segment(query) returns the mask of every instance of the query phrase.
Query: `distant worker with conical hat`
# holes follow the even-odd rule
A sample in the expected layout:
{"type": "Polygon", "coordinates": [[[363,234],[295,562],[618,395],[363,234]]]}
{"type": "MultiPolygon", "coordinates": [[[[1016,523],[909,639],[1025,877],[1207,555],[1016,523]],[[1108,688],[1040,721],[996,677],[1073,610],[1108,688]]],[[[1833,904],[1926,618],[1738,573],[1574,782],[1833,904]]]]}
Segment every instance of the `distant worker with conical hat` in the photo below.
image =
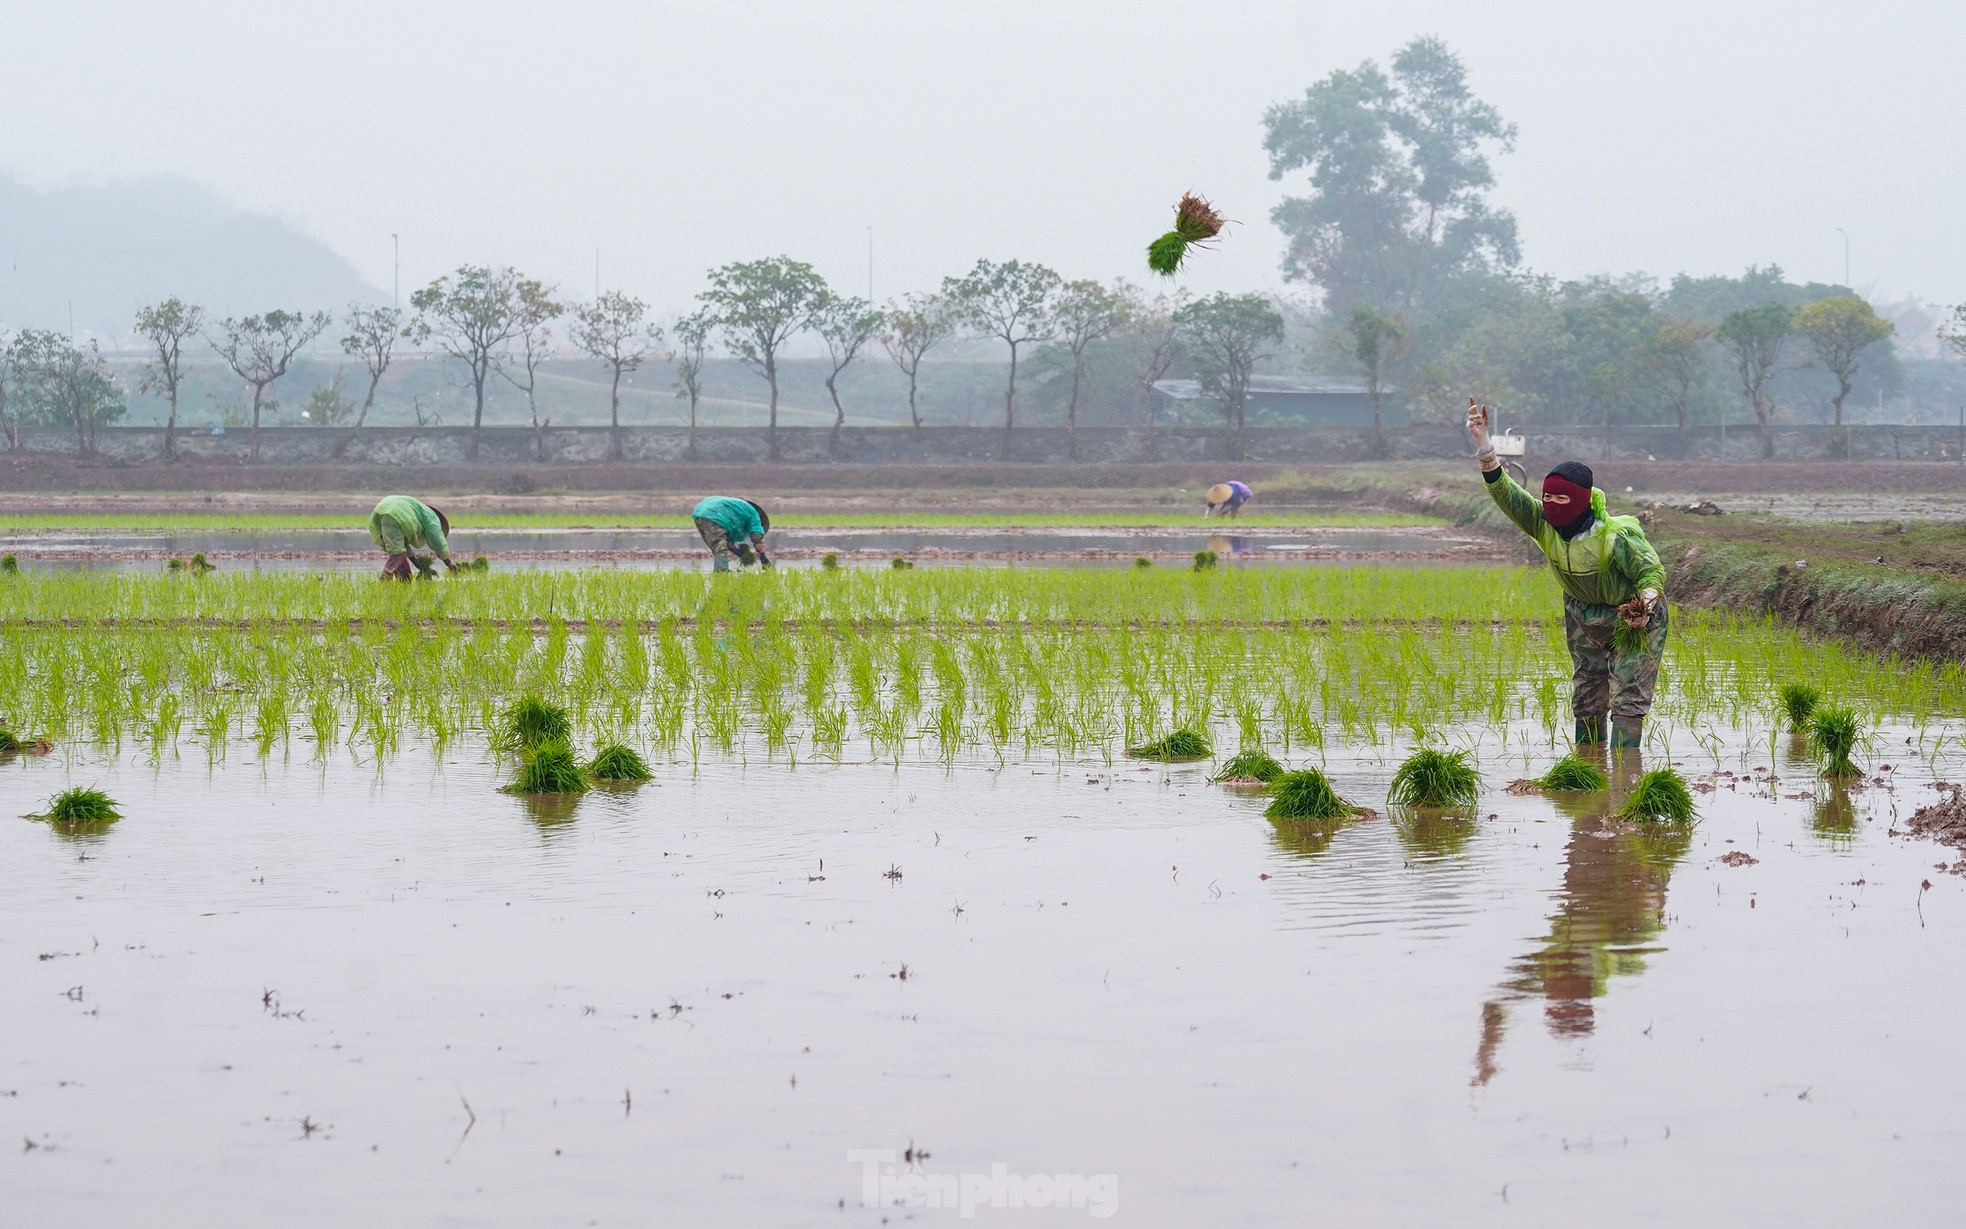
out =
{"type": "Polygon", "coordinates": [[[691,512],[695,526],[713,556],[713,571],[721,573],[730,571],[730,556],[735,553],[743,565],[749,566],[754,560],[767,568],[774,566],[763,548],[771,522],[762,507],[749,499],[715,495],[702,499],[691,512]]]}
{"type": "Polygon", "coordinates": [[[1204,518],[1221,511],[1231,518],[1238,518],[1240,507],[1253,498],[1253,489],[1238,480],[1212,485],[1205,493],[1204,518]]]}
{"type": "MultiPolygon", "coordinates": [[[[447,518],[442,512],[418,499],[404,495],[391,495],[380,500],[370,515],[369,528],[372,539],[388,556],[382,574],[383,579],[411,580],[413,575],[413,549],[428,549],[454,573],[458,566],[451,560],[448,539],[450,528],[447,518]]],[[[427,556],[415,560],[416,570],[434,573],[427,556]]]]}
{"type": "Polygon", "coordinates": [[[1560,463],[1544,479],[1540,500],[1506,474],[1490,438],[1488,408],[1470,397],[1467,424],[1488,491],[1500,510],[1541,548],[1564,595],[1564,632],[1573,663],[1573,709],[1578,743],[1602,743],[1608,734],[1613,747],[1638,747],[1652,702],[1668,630],[1668,611],[1662,595],[1666,577],[1659,556],[1635,517],[1609,515],[1589,467],[1578,460],[1560,463]]]}

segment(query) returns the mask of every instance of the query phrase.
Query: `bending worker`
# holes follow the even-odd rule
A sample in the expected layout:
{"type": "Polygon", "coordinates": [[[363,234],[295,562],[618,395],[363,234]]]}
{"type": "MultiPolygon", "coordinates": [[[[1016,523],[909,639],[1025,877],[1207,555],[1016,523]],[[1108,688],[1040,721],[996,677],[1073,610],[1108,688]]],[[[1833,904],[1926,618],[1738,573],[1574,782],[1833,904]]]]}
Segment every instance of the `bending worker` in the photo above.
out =
{"type": "Polygon", "coordinates": [[[1502,512],[1541,547],[1563,592],[1565,637],[1573,662],[1573,711],[1578,744],[1605,741],[1607,708],[1613,747],[1639,747],[1645,717],[1649,714],[1668,629],[1668,612],[1661,593],[1666,579],[1660,559],[1635,517],[1607,515],[1603,492],[1594,488],[1592,471],[1578,460],[1560,463],[1545,477],[1540,501],[1505,473],[1490,438],[1488,408],[1470,399],[1467,424],[1488,491],[1502,512]]]}
{"type": "Polygon", "coordinates": [[[774,566],[764,550],[765,537],[770,525],[769,517],[758,503],[740,498],[712,495],[701,500],[692,511],[695,527],[713,555],[713,570],[720,573],[730,571],[730,557],[734,552],[744,565],[749,566],[755,560],[767,568],[774,566]]]}
{"type": "Polygon", "coordinates": [[[368,520],[372,539],[388,556],[382,574],[383,579],[411,580],[413,575],[411,551],[416,548],[430,549],[453,572],[458,566],[451,561],[448,542],[449,522],[442,512],[419,500],[405,495],[392,495],[383,498],[375,507],[368,520]]]}
{"type": "Polygon", "coordinates": [[[1232,518],[1238,517],[1241,506],[1253,498],[1253,489],[1238,480],[1212,485],[1205,493],[1205,519],[1213,513],[1222,512],[1232,518]]]}

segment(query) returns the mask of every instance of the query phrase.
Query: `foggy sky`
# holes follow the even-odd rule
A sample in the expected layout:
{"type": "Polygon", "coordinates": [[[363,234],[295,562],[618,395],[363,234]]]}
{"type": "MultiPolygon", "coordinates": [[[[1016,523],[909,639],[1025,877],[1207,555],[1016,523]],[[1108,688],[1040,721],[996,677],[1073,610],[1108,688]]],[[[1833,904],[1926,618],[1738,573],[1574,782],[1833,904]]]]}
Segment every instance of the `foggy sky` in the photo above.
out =
{"type": "Polygon", "coordinates": [[[711,264],[781,253],[811,261],[842,290],[866,293],[868,226],[873,226],[876,297],[932,286],[982,256],[1044,260],[1069,276],[1147,278],[1141,254],[1183,189],[1201,190],[1241,225],[1184,280],[1198,291],[1275,288],[1282,243],[1266,214],[1292,186],[1267,180],[1259,116],[1330,70],[1389,55],[1416,33],[1440,34],[1466,61],[1476,90],[1522,129],[1516,153],[1498,158],[1496,202],[1518,211],[1527,264],[1564,277],[1621,271],[1729,273],[1772,260],[1798,280],[1842,281],[1846,228],[1854,284],[1879,298],[1966,299],[1955,217],[1966,174],[1951,134],[1947,84],[1966,45],[1966,6],[1955,3],[1419,3],[1262,0],[936,3],[366,3],[35,3],[5,0],[0,167],[39,185],[167,172],[209,185],[233,203],[272,212],[336,247],[376,286],[391,288],[391,232],[402,235],[402,294],[462,262],[510,263],[587,296],[599,247],[602,282],[669,310],[684,306],[711,264]]]}

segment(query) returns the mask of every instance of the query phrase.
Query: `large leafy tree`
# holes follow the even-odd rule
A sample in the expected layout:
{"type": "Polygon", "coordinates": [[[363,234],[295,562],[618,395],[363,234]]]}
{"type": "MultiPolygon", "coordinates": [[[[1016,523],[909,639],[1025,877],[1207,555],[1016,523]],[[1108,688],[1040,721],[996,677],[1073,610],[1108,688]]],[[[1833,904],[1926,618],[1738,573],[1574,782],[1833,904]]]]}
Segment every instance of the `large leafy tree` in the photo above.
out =
{"type": "Polygon", "coordinates": [[[619,416],[619,385],[624,374],[636,371],[659,348],[663,335],[660,325],[645,322],[647,304],[620,291],[608,291],[593,302],[574,309],[571,338],[581,350],[605,364],[610,371],[611,459],[623,458],[619,416]]]}
{"type": "Polygon", "coordinates": [[[845,416],[838,388],[839,377],[856,358],[864,347],[879,334],[887,318],[868,300],[852,297],[829,296],[815,315],[814,328],[828,349],[830,368],[824,382],[836,413],[829,439],[829,452],[837,455],[845,416]]]}
{"type": "Polygon", "coordinates": [[[168,402],[163,452],[166,459],[175,459],[177,455],[175,433],[179,408],[179,396],[183,375],[183,346],[187,340],[198,336],[202,332],[204,312],[200,305],[186,303],[174,296],[159,303],[140,308],[136,317],[136,330],[147,341],[152,353],[139,382],[139,391],[163,394],[168,402]]]}
{"type": "Polygon", "coordinates": [[[928,351],[955,332],[956,320],[946,299],[940,295],[920,295],[911,293],[899,302],[890,301],[886,313],[886,325],[880,336],[881,343],[895,365],[908,380],[910,416],[916,436],[920,437],[922,425],[918,396],[920,370],[928,351]]]}
{"type": "Polygon", "coordinates": [[[735,262],[709,271],[710,287],[697,296],[715,318],[724,348],[767,381],[769,389],[768,444],[770,459],[778,460],[778,355],[788,340],[809,328],[831,294],[824,279],[811,265],[782,256],[747,262],[735,262]]]}
{"type": "Polygon", "coordinates": [[[1093,344],[1108,338],[1126,326],[1130,318],[1133,297],[1124,283],[1110,289],[1093,280],[1075,280],[1061,285],[1053,307],[1056,340],[1070,357],[1071,379],[1067,405],[1068,449],[1070,459],[1078,460],[1076,416],[1086,372],[1088,353],[1093,344]]]}
{"type": "Polygon", "coordinates": [[[1742,392],[1754,415],[1762,439],[1763,459],[1774,456],[1772,422],[1773,407],[1766,385],[1784,366],[1786,343],[1793,331],[1791,309],[1779,303],[1766,303],[1730,312],[1720,322],[1713,335],[1734,361],[1742,392]]]}
{"type": "Polygon", "coordinates": [[[1877,315],[1869,303],[1855,295],[1845,294],[1824,298],[1794,311],[1791,321],[1792,330],[1803,338],[1815,358],[1837,381],[1837,391],[1832,398],[1835,447],[1840,455],[1848,451],[1843,429],[1843,408],[1861,357],[1868,348],[1887,339],[1895,330],[1895,326],[1877,315]]]}
{"type": "Polygon", "coordinates": [[[1596,279],[1563,286],[1561,315],[1566,335],[1564,374],[1568,392],[1597,412],[1607,453],[1613,421],[1618,417],[1634,417],[1641,413],[1646,385],[1642,363],[1642,344],[1656,332],[1660,317],[1651,295],[1643,290],[1596,279]]]}
{"type": "Polygon", "coordinates": [[[1053,301],[1063,281],[1057,273],[1043,265],[1014,260],[998,263],[983,259],[963,278],[945,278],[942,291],[964,322],[977,331],[1002,341],[1010,348],[1010,362],[1005,394],[1005,422],[1002,456],[1010,460],[1015,417],[1018,362],[1022,345],[1049,339],[1053,330],[1053,301]]]}
{"type": "Polygon", "coordinates": [[[254,461],[260,457],[259,428],[266,390],[285,374],[297,353],[332,324],[332,316],[323,310],[310,315],[276,309],[259,315],[223,319],[217,325],[218,334],[207,339],[234,373],[252,389],[251,424],[251,454],[254,461]]]}
{"type": "Polygon", "coordinates": [[[411,304],[416,313],[406,335],[419,345],[436,344],[442,351],[465,363],[474,396],[473,432],[468,450],[474,461],[479,454],[487,382],[502,361],[504,348],[519,332],[528,311],[523,289],[528,280],[513,269],[467,264],[412,293],[411,304]]]}
{"type": "Polygon", "coordinates": [[[18,405],[13,417],[21,421],[73,426],[79,453],[90,454],[96,450],[96,430],[126,413],[125,402],[93,340],[79,346],[59,331],[23,329],[8,347],[7,359],[14,376],[12,400],[18,405]]]}
{"type": "Polygon", "coordinates": [[[1285,319],[1264,296],[1254,294],[1232,295],[1220,292],[1181,307],[1174,316],[1183,346],[1195,363],[1196,376],[1203,389],[1218,399],[1225,424],[1235,432],[1239,455],[1241,451],[1248,387],[1256,365],[1269,356],[1264,348],[1283,341],[1285,319]]]}
{"type": "Polygon", "coordinates": [[[379,384],[392,362],[394,344],[403,331],[403,318],[399,308],[351,304],[345,319],[346,333],[339,339],[342,350],[362,362],[368,375],[366,394],[351,430],[335,447],[335,456],[342,456],[364,426],[367,415],[372,409],[379,384]]]}
{"type": "Polygon", "coordinates": [[[1272,180],[1305,171],[1310,192],[1281,202],[1271,214],[1290,242],[1283,265],[1287,278],[1312,281],[1323,290],[1332,317],[1343,321],[1361,301],[1385,312],[1406,313],[1430,303],[1441,283],[1464,273],[1512,267],[1520,259],[1514,217],[1486,200],[1493,181],[1489,150],[1511,150],[1517,129],[1470,90],[1462,61],[1438,38],[1420,36],[1394,54],[1390,74],[1369,59],[1353,70],[1337,70],[1308,88],[1302,98],[1274,104],[1264,113],[1265,139],[1272,180]]]}

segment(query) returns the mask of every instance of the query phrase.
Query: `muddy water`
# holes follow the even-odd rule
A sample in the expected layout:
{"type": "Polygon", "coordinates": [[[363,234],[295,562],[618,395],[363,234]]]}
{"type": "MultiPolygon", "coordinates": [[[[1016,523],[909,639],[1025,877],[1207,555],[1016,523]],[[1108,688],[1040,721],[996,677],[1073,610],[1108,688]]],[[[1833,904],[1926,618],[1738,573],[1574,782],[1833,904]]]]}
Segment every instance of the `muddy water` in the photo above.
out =
{"type": "MultiPolygon", "coordinates": [[[[60,755],[0,767],[0,814],[21,814],[66,782],[98,783],[124,802],[128,818],[98,834],[65,834],[10,818],[0,825],[0,1138],[24,1140],[4,1160],[7,1224],[867,1225],[960,1220],[960,1208],[866,1208],[888,1170],[849,1152],[918,1148],[916,1174],[971,1193],[998,1223],[1190,1225],[1938,1224],[1952,1221],[1962,1194],[1957,954],[1966,931],[1966,879],[1933,868],[1960,855],[1888,833],[1930,791],[1913,778],[1827,806],[1801,769],[1746,752],[1694,765],[1705,821],[1682,843],[1605,830],[1603,808],[1489,791],[1473,820],[1391,817],[1326,831],[1264,820],[1259,800],[1206,784],[1200,768],[1035,764],[667,763],[652,786],[541,809],[495,793],[496,769],[474,752],[310,763],[297,741],[292,760],[167,761],[60,755]],[[1051,1196],[1031,1175],[1063,1175],[1082,1208],[992,1208],[991,1199],[1051,1196]]],[[[1377,804],[1392,766],[1375,753],[1332,759],[1340,790],[1377,804]]],[[[1489,757],[1495,785],[1518,772],[1521,754],[1489,757]]]]}

